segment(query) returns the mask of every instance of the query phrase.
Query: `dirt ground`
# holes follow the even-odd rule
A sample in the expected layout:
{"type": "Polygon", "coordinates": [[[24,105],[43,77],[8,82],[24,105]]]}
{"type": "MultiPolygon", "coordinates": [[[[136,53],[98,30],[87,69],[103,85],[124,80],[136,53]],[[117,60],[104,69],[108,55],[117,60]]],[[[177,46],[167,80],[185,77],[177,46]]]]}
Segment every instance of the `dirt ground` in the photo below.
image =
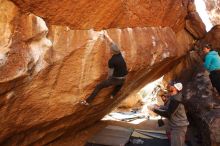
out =
{"type": "Polygon", "coordinates": [[[160,128],[157,124],[157,120],[147,120],[137,124],[132,124],[124,122],[114,121],[100,121],[98,122],[92,126],[86,129],[79,132],[75,135],[74,133],[69,133],[69,135],[64,138],[58,140],[48,145],[51,146],[84,146],[87,140],[93,136],[96,133],[103,128],[108,125],[113,125],[125,127],[130,128],[142,129],[149,130],[163,130],[167,127],[164,126],[160,128]]]}

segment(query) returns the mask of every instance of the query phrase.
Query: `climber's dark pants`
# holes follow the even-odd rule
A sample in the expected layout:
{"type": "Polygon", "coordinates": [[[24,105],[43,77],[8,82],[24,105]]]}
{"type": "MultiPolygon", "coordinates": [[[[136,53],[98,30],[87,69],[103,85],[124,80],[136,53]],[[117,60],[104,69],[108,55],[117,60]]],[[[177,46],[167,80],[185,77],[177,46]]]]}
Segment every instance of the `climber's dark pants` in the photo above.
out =
{"type": "Polygon", "coordinates": [[[125,79],[117,79],[113,77],[111,78],[110,78],[101,82],[101,83],[97,85],[92,93],[86,100],[88,103],[91,103],[93,99],[94,99],[101,89],[106,88],[110,86],[114,86],[113,85],[115,86],[111,94],[113,96],[115,96],[117,93],[122,87],[124,83],[125,79]]]}
{"type": "Polygon", "coordinates": [[[220,96],[220,70],[214,70],[216,71],[211,71],[209,76],[212,84],[212,86],[216,88],[220,96]]]}

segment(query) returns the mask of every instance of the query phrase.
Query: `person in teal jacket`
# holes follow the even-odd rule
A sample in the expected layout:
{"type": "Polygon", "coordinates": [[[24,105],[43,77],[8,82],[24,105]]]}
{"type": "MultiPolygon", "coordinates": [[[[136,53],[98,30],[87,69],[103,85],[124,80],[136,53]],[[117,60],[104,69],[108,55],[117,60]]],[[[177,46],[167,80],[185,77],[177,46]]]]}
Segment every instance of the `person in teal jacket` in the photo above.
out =
{"type": "Polygon", "coordinates": [[[213,50],[212,49],[210,45],[206,45],[203,47],[203,51],[205,54],[204,66],[210,73],[209,77],[210,77],[211,82],[213,86],[214,87],[216,88],[220,96],[220,57],[218,53],[219,52],[217,52],[213,50]]]}

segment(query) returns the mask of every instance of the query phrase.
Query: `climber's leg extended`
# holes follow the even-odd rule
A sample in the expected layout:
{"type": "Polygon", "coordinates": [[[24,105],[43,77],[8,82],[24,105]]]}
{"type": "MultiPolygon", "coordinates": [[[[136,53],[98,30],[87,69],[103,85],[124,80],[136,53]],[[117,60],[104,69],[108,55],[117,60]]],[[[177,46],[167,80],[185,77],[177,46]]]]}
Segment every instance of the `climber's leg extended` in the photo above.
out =
{"type": "Polygon", "coordinates": [[[115,87],[111,95],[111,98],[115,96],[118,91],[120,90],[124,82],[124,79],[120,79],[110,78],[108,79],[103,81],[95,87],[95,88],[91,94],[86,100],[82,100],[81,103],[81,104],[85,105],[89,105],[101,90],[101,89],[106,88],[110,86],[111,86],[115,85],[115,87]]]}
{"type": "Polygon", "coordinates": [[[92,93],[86,100],[86,102],[91,103],[92,101],[97,95],[100,91],[101,89],[106,88],[115,84],[113,83],[114,81],[114,80],[110,78],[110,79],[105,80],[101,82],[101,83],[96,86],[92,93]]]}

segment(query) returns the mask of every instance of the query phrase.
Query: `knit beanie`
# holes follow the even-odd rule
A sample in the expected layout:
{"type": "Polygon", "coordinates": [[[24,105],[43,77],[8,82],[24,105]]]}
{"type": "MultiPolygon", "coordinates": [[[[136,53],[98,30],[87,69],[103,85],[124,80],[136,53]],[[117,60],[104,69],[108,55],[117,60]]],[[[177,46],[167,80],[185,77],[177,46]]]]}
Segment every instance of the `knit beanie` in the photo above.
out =
{"type": "Polygon", "coordinates": [[[117,45],[113,43],[112,43],[110,47],[110,48],[115,54],[119,54],[120,52],[120,51],[117,45]]]}

